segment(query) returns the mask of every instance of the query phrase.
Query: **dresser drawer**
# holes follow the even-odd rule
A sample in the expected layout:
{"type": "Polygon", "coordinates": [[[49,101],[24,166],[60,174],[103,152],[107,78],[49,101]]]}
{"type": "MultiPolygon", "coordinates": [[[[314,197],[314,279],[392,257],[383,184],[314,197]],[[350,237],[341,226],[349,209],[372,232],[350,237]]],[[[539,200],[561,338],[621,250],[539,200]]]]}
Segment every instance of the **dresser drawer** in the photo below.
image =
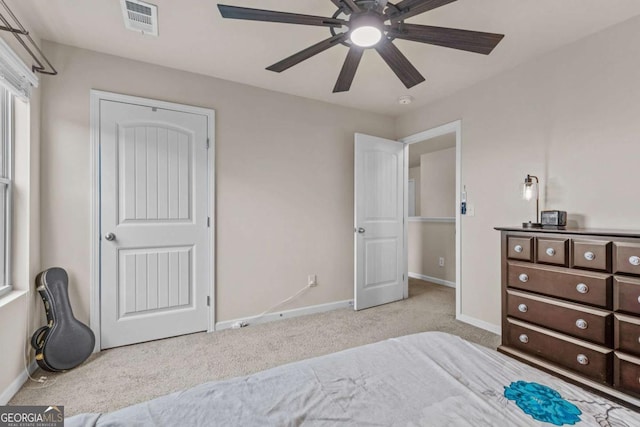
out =
{"type": "Polygon", "coordinates": [[[640,280],[617,276],[614,276],[614,310],[617,311],[640,315],[640,280]]]}
{"type": "Polygon", "coordinates": [[[537,240],[537,262],[541,263],[558,265],[563,266],[568,266],[569,243],[569,239],[561,239],[539,238],[537,240]]]}
{"type": "Polygon", "coordinates": [[[613,341],[612,314],[603,310],[599,310],[538,296],[525,294],[517,291],[509,290],[507,300],[507,314],[512,317],[565,333],[575,337],[597,343],[602,345],[611,346],[613,341]]]}
{"type": "Polygon", "coordinates": [[[628,243],[614,242],[615,267],[615,272],[633,274],[640,276],[640,243],[628,243]]]}
{"type": "Polygon", "coordinates": [[[542,328],[512,319],[508,318],[507,342],[509,346],[535,356],[557,364],[590,378],[601,383],[611,383],[613,350],[592,344],[542,328]]]}
{"type": "Polygon", "coordinates": [[[521,260],[532,262],[533,260],[533,255],[534,237],[525,237],[507,236],[507,258],[521,260]]]}
{"type": "Polygon", "coordinates": [[[579,268],[611,272],[611,242],[591,240],[572,240],[572,267],[579,268]]]}
{"type": "Polygon", "coordinates": [[[614,326],[615,334],[615,349],[619,350],[639,356],[640,356],[640,318],[619,314],[615,314],[614,326]]]}
{"type": "Polygon", "coordinates": [[[633,357],[616,351],[614,361],[614,386],[619,389],[639,395],[640,395],[640,358],[633,357]]]}
{"type": "Polygon", "coordinates": [[[600,273],[591,273],[547,266],[546,267],[517,262],[509,262],[507,266],[508,270],[507,285],[511,287],[597,306],[604,308],[611,309],[612,303],[612,276],[600,273]]]}

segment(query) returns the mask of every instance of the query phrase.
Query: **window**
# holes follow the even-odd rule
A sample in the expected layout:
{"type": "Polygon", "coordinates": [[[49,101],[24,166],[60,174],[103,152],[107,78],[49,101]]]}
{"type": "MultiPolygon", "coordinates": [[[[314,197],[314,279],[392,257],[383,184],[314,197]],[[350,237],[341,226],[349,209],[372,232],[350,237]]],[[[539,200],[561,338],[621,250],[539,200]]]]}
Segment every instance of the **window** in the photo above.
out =
{"type": "Polygon", "coordinates": [[[11,214],[12,143],[13,139],[12,130],[13,95],[4,87],[0,86],[0,295],[1,295],[11,290],[10,279],[9,265],[11,230],[11,214]]]}

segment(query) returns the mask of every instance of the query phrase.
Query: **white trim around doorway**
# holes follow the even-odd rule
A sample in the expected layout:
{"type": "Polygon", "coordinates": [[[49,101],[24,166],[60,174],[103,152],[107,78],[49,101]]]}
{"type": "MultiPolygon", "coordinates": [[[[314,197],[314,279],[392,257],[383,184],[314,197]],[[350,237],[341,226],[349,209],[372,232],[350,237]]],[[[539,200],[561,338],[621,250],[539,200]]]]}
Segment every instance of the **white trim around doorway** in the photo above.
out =
{"type": "MultiPolygon", "coordinates": [[[[455,226],[456,260],[455,303],[456,319],[461,320],[462,316],[461,309],[462,294],[463,290],[461,273],[462,269],[461,248],[462,244],[460,202],[460,198],[462,190],[462,162],[461,154],[462,150],[461,146],[462,142],[462,121],[458,120],[403,138],[398,140],[405,144],[405,162],[408,162],[408,145],[420,142],[446,134],[455,132],[456,136],[456,205],[455,226]]],[[[404,237],[405,267],[405,298],[408,297],[408,279],[409,275],[408,266],[408,224],[409,220],[407,215],[408,201],[408,193],[406,189],[408,177],[408,166],[405,169],[405,204],[404,237]]]]}
{"type": "Polygon", "coordinates": [[[91,178],[90,215],[91,219],[90,230],[91,249],[90,258],[90,314],[89,325],[94,333],[96,341],[93,352],[99,352],[101,347],[100,302],[100,179],[100,101],[105,100],[159,108],[207,116],[207,136],[209,144],[208,157],[208,207],[211,220],[209,231],[209,277],[210,287],[209,292],[210,300],[209,307],[208,332],[215,331],[215,222],[215,111],[211,109],[121,94],[102,91],[91,89],[90,94],[90,174],[91,178]]]}

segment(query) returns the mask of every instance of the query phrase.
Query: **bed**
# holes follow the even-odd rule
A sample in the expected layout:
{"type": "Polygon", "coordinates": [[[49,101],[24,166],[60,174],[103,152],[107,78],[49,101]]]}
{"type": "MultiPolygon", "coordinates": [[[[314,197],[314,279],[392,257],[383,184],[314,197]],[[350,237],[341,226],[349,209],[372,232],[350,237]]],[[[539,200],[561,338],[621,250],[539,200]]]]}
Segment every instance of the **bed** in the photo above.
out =
{"type": "Polygon", "coordinates": [[[446,333],[428,332],[388,340],[278,367],[247,376],[205,384],[106,414],[82,414],[66,419],[65,426],[297,426],[351,425],[358,426],[530,426],[547,425],[610,426],[640,427],[639,413],[491,350],[446,333]]]}

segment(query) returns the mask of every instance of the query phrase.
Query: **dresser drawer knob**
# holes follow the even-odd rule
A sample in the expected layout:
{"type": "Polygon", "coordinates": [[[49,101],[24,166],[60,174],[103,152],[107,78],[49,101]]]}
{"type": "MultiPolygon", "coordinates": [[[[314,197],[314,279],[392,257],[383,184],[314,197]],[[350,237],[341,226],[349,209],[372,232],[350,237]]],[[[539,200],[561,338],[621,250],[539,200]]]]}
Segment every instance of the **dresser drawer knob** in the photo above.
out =
{"type": "Polygon", "coordinates": [[[593,261],[596,257],[596,256],[593,252],[589,251],[584,253],[584,258],[589,261],[593,261]]]}
{"type": "Polygon", "coordinates": [[[527,344],[529,341],[529,339],[527,335],[525,334],[521,334],[519,337],[519,341],[525,344],[527,344]]]}
{"type": "Polygon", "coordinates": [[[579,329],[583,329],[583,330],[588,328],[588,322],[583,319],[579,319],[576,321],[576,325],[579,329]]]}
{"type": "Polygon", "coordinates": [[[528,306],[525,304],[521,304],[518,306],[518,310],[523,313],[526,313],[528,310],[528,306]]]}
{"type": "Polygon", "coordinates": [[[521,282],[525,283],[529,280],[529,276],[527,274],[523,273],[518,276],[518,277],[521,282]]]}
{"type": "Polygon", "coordinates": [[[582,283],[579,283],[576,287],[576,289],[579,293],[584,294],[588,293],[589,292],[589,288],[586,284],[582,283]]]}
{"type": "Polygon", "coordinates": [[[519,245],[517,245],[514,247],[514,251],[517,253],[522,253],[523,251],[523,246],[519,245]]]}
{"type": "Polygon", "coordinates": [[[629,259],[629,263],[634,266],[639,266],[640,264],[640,257],[638,256],[631,256],[629,259]]]}
{"type": "Polygon", "coordinates": [[[554,248],[547,248],[546,251],[545,251],[548,256],[553,256],[557,253],[556,252],[554,248]]]}
{"type": "Polygon", "coordinates": [[[587,356],[583,354],[579,354],[577,357],[577,362],[582,365],[587,365],[589,364],[589,360],[587,356]]]}

